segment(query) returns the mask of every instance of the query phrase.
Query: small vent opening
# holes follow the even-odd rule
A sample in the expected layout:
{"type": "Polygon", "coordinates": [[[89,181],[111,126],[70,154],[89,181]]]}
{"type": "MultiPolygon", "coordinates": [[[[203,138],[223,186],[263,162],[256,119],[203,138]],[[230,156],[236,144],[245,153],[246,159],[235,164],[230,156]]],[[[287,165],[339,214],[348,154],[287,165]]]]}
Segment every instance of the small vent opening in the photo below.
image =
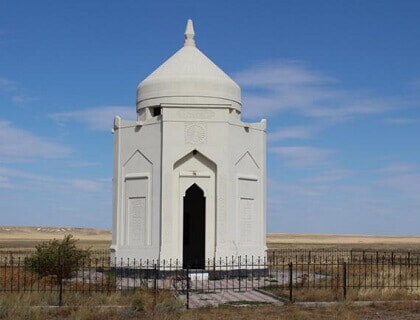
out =
{"type": "Polygon", "coordinates": [[[151,113],[152,117],[155,117],[161,115],[161,107],[152,107],[151,109],[151,113]]]}

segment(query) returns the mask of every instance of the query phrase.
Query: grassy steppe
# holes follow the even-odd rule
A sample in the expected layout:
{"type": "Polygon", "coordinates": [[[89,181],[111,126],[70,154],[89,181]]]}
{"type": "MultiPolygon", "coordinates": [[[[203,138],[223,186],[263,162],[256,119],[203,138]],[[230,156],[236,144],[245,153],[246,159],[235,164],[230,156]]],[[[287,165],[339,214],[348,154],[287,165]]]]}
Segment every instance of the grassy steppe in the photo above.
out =
{"type": "MultiPolygon", "coordinates": [[[[308,249],[323,248],[335,248],[386,249],[404,250],[413,249],[420,249],[420,236],[393,236],[371,235],[306,234],[271,233],[267,235],[267,245],[269,249],[280,248],[308,249]]],[[[111,231],[103,229],[64,227],[6,227],[0,227],[0,249],[6,250],[9,249],[32,249],[39,242],[56,238],[61,238],[66,234],[73,234],[75,238],[80,239],[79,244],[84,247],[92,247],[92,249],[108,249],[111,243],[111,231]]]]}

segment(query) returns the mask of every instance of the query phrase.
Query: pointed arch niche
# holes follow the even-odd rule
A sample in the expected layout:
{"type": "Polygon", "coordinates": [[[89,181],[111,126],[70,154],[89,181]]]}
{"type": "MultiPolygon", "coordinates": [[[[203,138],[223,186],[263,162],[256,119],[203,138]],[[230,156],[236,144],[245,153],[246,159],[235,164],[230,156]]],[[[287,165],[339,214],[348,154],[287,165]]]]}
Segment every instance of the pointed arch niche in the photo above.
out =
{"type": "MultiPolygon", "coordinates": [[[[196,201],[192,198],[187,196],[187,192],[191,187],[198,188],[202,191],[202,197],[204,198],[205,216],[205,237],[204,241],[205,253],[204,258],[209,259],[213,258],[215,254],[216,241],[215,237],[216,231],[216,186],[217,166],[213,161],[198,151],[195,149],[175,162],[173,168],[174,177],[173,186],[173,207],[178,209],[175,215],[175,220],[177,225],[175,239],[178,244],[177,255],[181,260],[185,255],[184,237],[185,233],[184,215],[185,210],[190,204],[184,201],[196,201]]],[[[199,212],[190,212],[191,215],[198,214],[202,214],[199,212]]]]}

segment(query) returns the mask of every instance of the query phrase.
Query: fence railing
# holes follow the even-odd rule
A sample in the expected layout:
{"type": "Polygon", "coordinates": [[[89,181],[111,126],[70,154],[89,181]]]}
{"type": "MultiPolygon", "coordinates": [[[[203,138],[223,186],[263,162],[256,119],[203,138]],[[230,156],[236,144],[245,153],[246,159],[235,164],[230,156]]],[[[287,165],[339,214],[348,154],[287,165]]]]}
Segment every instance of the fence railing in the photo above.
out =
{"type": "Polygon", "coordinates": [[[269,249],[267,252],[267,258],[269,261],[273,261],[285,259],[289,261],[289,262],[300,263],[311,261],[323,261],[327,262],[333,259],[338,260],[338,259],[352,263],[361,262],[368,262],[372,260],[380,262],[387,262],[387,261],[399,263],[402,261],[415,261],[420,258],[420,251],[416,250],[395,250],[355,249],[333,248],[319,248],[310,250],[304,249],[269,249]]]}
{"type": "MultiPolygon", "coordinates": [[[[376,261],[381,262],[391,262],[400,263],[403,261],[415,261],[420,258],[420,250],[395,250],[375,249],[319,248],[312,249],[286,248],[280,249],[269,249],[266,256],[268,263],[276,263],[276,261],[286,261],[296,263],[302,263],[310,261],[323,261],[327,262],[333,259],[338,260],[338,259],[352,263],[376,261]]],[[[22,260],[32,255],[35,251],[34,249],[8,249],[0,248],[0,263],[5,263],[12,264],[17,263],[19,258],[22,260]]],[[[92,259],[97,259],[101,261],[108,261],[110,258],[110,252],[108,249],[90,250],[92,259]]]]}
{"type": "Polygon", "coordinates": [[[268,259],[257,257],[237,257],[205,261],[205,268],[200,270],[184,269],[179,261],[153,260],[138,261],[134,259],[129,260],[91,259],[84,261],[66,278],[60,272],[40,277],[41,271],[26,266],[25,259],[18,258],[11,263],[7,261],[0,264],[0,292],[59,292],[61,296],[65,292],[118,292],[141,289],[163,289],[174,290],[181,294],[188,292],[209,293],[224,291],[245,291],[255,289],[276,291],[281,297],[293,300],[294,290],[311,289],[333,289],[341,298],[346,298],[347,291],[353,289],[420,289],[420,259],[377,259],[373,256],[360,261],[349,261],[333,257],[329,259],[320,259],[315,256],[303,261],[292,262],[287,258],[268,259]]]}

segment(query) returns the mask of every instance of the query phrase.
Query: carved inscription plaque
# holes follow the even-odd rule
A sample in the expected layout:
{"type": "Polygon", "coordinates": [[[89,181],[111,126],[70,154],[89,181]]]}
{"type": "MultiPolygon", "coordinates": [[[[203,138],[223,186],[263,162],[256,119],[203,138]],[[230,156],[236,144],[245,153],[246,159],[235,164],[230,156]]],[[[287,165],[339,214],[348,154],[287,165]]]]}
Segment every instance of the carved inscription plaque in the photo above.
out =
{"type": "Polygon", "coordinates": [[[255,200],[251,198],[240,198],[239,215],[240,219],[239,223],[240,231],[240,241],[244,243],[248,243],[252,242],[253,238],[253,234],[254,228],[253,229],[254,219],[254,204],[255,200]]]}
{"type": "Polygon", "coordinates": [[[130,197],[129,200],[129,245],[145,245],[147,237],[146,236],[147,217],[146,212],[147,212],[146,207],[146,197],[130,197]]]}
{"type": "Polygon", "coordinates": [[[210,110],[182,110],[178,111],[179,118],[190,119],[206,119],[206,120],[214,118],[215,114],[214,111],[210,110]]]}

